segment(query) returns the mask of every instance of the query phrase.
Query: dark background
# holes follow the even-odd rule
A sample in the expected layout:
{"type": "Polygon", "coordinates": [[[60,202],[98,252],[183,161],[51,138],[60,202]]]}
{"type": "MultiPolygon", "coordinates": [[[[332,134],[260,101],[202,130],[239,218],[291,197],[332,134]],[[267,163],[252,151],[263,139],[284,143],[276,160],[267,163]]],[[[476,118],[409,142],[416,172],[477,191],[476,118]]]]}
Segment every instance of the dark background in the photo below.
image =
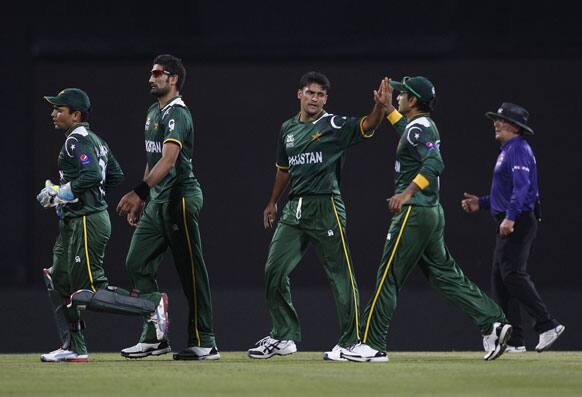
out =
{"type": "MultiPolygon", "coordinates": [[[[579,189],[580,174],[579,147],[582,77],[582,31],[575,10],[556,2],[536,7],[507,2],[413,1],[399,4],[340,1],[274,3],[256,0],[237,3],[177,1],[144,7],[140,1],[120,4],[73,2],[26,4],[2,17],[2,85],[3,144],[0,153],[3,175],[1,217],[3,222],[0,258],[0,309],[9,322],[0,328],[1,351],[37,351],[51,349],[56,342],[39,270],[49,265],[58,220],[33,199],[46,178],[57,179],[56,158],[64,137],[54,132],[43,95],[54,95],[66,87],[80,87],[90,94],[93,105],[91,128],[107,140],[126,173],[126,180],[109,198],[110,208],[142,177],[145,161],[142,132],[146,109],[153,100],[146,85],[153,57],[162,52],[182,57],[189,73],[182,93],[196,123],[194,169],[206,195],[200,228],[213,291],[218,342],[222,349],[244,349],[270,330],[262,291],[264,263],[271,234],[262,228],[262,211],[271,191],[274,174],[275,137],[282,122],[297,112],[297,79],[308,70],[322,70],[332,81],[327,110],[335,114],[364,115],[372,108],[372,92],[383,76],[425,75],[435,83],[439,101],[433,116],[439,128],[446,167],[442,180],[442,202],[447,215],[446,239],[449,248],[466,273],[487,291],[495,225],[487,214],[466,215],[458,206],[463,192],[486,193],[489,188],[492,168],[498,152],[491,122],[482,115],[506,101],[521,104],[531,112],[530,123],[537,134],[529,139],[537,158],[544,217],[528,268],[553,314],[569,328],[556,349],[582,349],[582,342],[573,336],[582,331],[579,246],[579,189]]],[[[385,199],[391,195],[396,138],[385,122],[373,140],[350,150],[342,178],[343,194],[348,212],[349,238],[363,305],[369,300],[389,221],[385,199]]],[[[415,272],[404,290],[389,341],[394,350],[479,349],[479,333],[458,310],[450,307],[430,288],[419,272],[415,272]]],[[[335,310],[322,268],[310,251],[291,278],[304,329],[304,349],[324,349],[335,344],[337,332],[335,310]]],[[[89,314],[90,349],[114,350],[136,341],[138,321],[89,314]],[[114,331],[119,337],[103,337],[114,331]]],[[[129,283],[123,268],[132,230],[111,210],[112,233],[105,264],[111,283],[127,287],[129,283]]],[[[160,266],[160,287],[170,292],[174,339],[177,347],[184,341],[184,303],[170,258],[160,266]]],[[[537,338],[531,333],[528,348],[533,348],[537,338]]]]}

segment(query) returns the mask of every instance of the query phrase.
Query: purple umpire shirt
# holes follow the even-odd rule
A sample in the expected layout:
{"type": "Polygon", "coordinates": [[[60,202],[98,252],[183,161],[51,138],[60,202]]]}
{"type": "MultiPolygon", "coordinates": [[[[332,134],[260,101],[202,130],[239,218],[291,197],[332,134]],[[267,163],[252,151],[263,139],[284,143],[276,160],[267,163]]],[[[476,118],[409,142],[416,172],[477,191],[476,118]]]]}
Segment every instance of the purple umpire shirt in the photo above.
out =
{"type": "Polygon", "coordinates": [[[501,145],[501,151],[495,164],[490,194],[479,198],[480,209],[489,209],[494,216],[505,213],[505,218],[514,221],[519,213],[533,211],[539,194],[538,185],[536,163],[535,157],[531,148],[525,139],[521,136],[517,136],[501,145]]]}

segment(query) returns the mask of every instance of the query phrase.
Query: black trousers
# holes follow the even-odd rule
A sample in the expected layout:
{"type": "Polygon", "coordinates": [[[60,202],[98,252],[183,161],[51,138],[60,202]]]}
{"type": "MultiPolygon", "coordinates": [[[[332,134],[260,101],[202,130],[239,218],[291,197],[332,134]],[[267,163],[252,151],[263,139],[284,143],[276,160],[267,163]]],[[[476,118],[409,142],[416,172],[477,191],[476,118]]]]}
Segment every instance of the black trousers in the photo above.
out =
{"type": "Polygon", "coordinates": [[[520,346],[525,345],[523,330],[523,321],[521,313],[521,307],[535,320],[534,330],[539,333],[547,331],[557,326],[558,322],[550,315],[535,286],[530,276],[527,272],[527,262],[537,232],[538,222],[533,212],[522,212],[516,219],[513,233],[506,237],[500,237],[499,232],[499,226],[505,217],[503,213],[496,217],[497,223],[497,233],[492,270],[492,287],[495,298],[504,311],[513,328],[512,335],[509,344],[513,346],[520,346]]]}

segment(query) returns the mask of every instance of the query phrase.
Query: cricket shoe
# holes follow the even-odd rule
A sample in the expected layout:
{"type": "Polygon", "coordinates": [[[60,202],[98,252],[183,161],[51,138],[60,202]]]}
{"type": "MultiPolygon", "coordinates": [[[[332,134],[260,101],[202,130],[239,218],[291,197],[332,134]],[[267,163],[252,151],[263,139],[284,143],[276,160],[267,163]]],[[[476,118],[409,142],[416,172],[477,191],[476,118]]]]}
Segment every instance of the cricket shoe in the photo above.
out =
{"type": "Polygon", "coordinates": [[[511,336],[512,330],[512,326],[506,323],[494,322],[491,333],[488,335],[483,336],[483,346],[486,352],[484,359],[488,361],[494,360],[502,355],[506,351],[507,343],[511,336]]]}
{"type": "Polygon", "coordinates": [[[173,355],[173,360],[217,360],[221,357],[216,347],[201,347],[191,346],[173,355]]]}
{"type": "Polygon", "coordinates": [[[149,317],[147,321],[153,324],[155,328],[157,341],[161,341],[167,339],[169,327],[168,304],[168,297],[166,293],[162,293],[160,299],[159,303],[156,309],[149,317]]]}
{"type": "Polygon", "coordinates": [[[257,359],[266,359],[270,358],[275,355],[280,355],[282,356],[291,354],[297,352],[297,348],[295,343],[291,340],[278,340],[267,336],[256,343],[254,348],[248,350],[249,357],[257,359]]]}
{"type": "Polygon", "coordinates": [[[560,324],[554,328],[540,334],[539,337],[539,342],[535,349],[536,351],[540,353],[550,348],[551,346],[565,330],[565,326],[560,324]]]}
{"type": "Polygon", "coordinates": [[[506,353],[524,353],[527,351],[525,346],[523,345],[519,346],[515,346],[507,345],[506,349],[505,350],[506,353]]]}
{"type": "Polygon", "coordinates": [[[342,357],[342,353],[349,353],[348,349],[344,348],[339,345],[335,345],[331,350],[331,351],[324,352],[323,357],[324,360],[329,361],[348,361],[348,360],[342,357]]]}
{"type": "Polygon", "coordinates": [[[141,342],[131,347],[121,350],[121,356],[132,359],[139,358],[144,358],[151,355],[154,356],[158,356],[170,352],[171,348],[167,339],[154,343],[143,343],[141,342]]]}
{"type": "Polygon", "coordinates": [[[83,363],[88,362],[88,354],[80,355],[73,351],[60,348],[56,350],[49,353],[43,354],[40,356],[41,362],[70,362],[83,363]]]}
{"type": "Polygon", "coordinates": [[[348,349],[346,353],[341,353],[342,357],[350,361],[361,362],[388,362],[389,360],[387,353],[385,352],[374,349],[368,345],[363,343],[358,343],[348,349]]]}

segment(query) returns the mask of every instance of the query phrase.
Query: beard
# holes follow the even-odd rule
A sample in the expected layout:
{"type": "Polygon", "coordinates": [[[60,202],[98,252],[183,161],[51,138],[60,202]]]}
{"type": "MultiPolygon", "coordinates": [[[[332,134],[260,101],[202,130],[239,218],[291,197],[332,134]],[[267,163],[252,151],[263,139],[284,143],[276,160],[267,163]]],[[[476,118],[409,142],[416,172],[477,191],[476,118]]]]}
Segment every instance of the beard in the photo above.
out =
{"type": "Polygon", "coordinates": [[[161,88],[154,86],[150,86],[150,92],[154,97],[159,98],[165,96],[169,91],[169,87],[161,88]]]}

